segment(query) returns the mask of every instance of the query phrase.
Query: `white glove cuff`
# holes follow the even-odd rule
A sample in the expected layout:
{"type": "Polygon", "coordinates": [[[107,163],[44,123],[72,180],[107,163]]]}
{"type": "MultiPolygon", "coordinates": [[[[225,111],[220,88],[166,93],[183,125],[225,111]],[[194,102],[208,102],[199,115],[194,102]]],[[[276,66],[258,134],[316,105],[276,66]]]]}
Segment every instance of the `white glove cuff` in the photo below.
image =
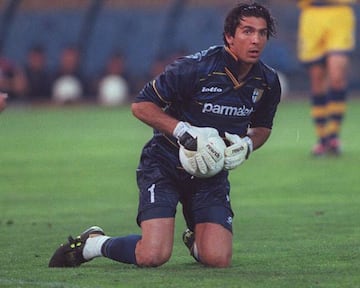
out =
{"type": "Polygon", "coordinates": [[[186,132],[190,129],[191,125],[185,122],[181,121],[176,125],[176,126],[174,130],[173,131],[173,136],[177,138],[178,139],[186,132]]]}
{"type": "Polygon", "coordinates": [[[247,143],[249,150],[249,155],[252,151],[253,153],[253,142],[250,137],[247,136],[241,139],[243,140],[247,143]]]}

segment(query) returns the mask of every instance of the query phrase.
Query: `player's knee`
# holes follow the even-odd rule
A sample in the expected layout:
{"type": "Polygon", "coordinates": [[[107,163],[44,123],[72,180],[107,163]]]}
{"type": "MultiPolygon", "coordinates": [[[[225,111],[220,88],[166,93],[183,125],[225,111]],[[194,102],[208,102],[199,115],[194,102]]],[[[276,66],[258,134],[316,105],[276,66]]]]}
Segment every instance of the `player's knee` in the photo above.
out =
{"type": "Polygon", "coordinates": [[[162,265],[167,262],[170,258],[171,255],[171,251],[158,251],[152,250],[154,251],[148,251],[144,253],[137,255],[137,262],[138,266],[145,267],[157,267],[162,265]]]}
{"type": "Polygon", "coordinates": [[[231,260],[230,258],[222,257],[218,257],[214,258],[214,257],[212,258],[206,259],[201,258],[201,261],[204,265],[215,268],[226,268],[230,266],[231,264],[231,260]]]}
{"type": "Polygon", "coordinates": [[[203,264],[210,267],[219,268],[225,268],[230,266],[231,264],[232,255],[231,251],[221,251],[213,249],[214,250],[208,251],[201,251],[199,255],[200,261],[203,264]]]}

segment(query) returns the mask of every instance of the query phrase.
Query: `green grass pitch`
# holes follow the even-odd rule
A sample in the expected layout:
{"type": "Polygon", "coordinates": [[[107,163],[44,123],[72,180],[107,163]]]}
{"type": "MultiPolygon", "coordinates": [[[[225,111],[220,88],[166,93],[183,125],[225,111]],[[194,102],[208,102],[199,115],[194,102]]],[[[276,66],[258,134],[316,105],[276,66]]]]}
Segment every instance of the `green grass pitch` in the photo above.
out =
{"type": "Polygon", "coordinates": [[[154,288],[165,287],[197,288],[202,287],[277,287],[341,287],[360,287],[360,100],[351,99],[343,130],[344,153],[342,157],[314,159],[308,154],[315,141],[307,101],[285,101],[280,104],[271,139],[243,165],[231,173],[232,187],[232,203],[235,214],[233,264],[230,269],[208,269],[193,262],[181,240],[184,223],[179,209],[176,225],[176,234],[173,255],[169,262],[160,268],[142,269],[100,258],[75,269],[47,269],[48,259],[57,247],[70,234],[75,236],[88,226],[101,225],[109,235],[117,236],[141,232],[135,223],[137,204],[137,190],[135,180],[135,171],[142,146],[151,136],[151,129],[134,118],[128,107],[113,109],[94,107],[41,108],[11,107],[0,114],[0,287],[47,287],[51,288],[114,287],[154,288]]]}

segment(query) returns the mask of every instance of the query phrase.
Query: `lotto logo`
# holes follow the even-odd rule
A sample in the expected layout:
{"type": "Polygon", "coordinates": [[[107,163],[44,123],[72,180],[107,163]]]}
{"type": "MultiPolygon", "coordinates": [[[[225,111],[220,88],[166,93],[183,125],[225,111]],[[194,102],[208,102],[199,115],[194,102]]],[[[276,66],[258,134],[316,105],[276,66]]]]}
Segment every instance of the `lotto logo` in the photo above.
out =
{"type": "Polygon", "coordinates": [[[202,91],[203,93],[206,92],[215,93],[219,93],[223,91],[222,88],[216,87],[202,87],[201,93],[202,91]]]}

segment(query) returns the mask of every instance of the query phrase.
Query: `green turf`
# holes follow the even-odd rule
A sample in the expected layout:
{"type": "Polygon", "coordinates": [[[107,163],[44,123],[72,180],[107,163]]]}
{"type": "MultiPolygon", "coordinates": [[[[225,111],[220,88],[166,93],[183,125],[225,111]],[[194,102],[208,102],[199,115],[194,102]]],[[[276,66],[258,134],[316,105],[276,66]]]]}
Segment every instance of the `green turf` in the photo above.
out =
{"type": "Polygon", "coordinates": [[[307,287],[360,287],[360,148],[359,143],[360,101],[353,99],[350,103],[343,131],[344,155],[337,159],[333,158],[313,159],[308,155],[314,140],[307,102],[283,102],[279,108],[272,136],[266,146],[252,155],[250,160],[232,173],[232,203],[236,216],[234,220],[234,245],[233,266],[228,269],[209,269],[194,263],[181,241],[184,222],[178,213],[173,257],[161,268],[142,269],[104,259],[97,259],[76,269],[48,269],[47,263],[55,248],[70,234],[76,234],[91,225],[101,225],[109,235],[122,235],[141,232],[135,223],[137,204],[137,191],[135,181],[135,170],[142,146],[151,134],[151,129],[133,118],[128,108],[114,109],[87,107],[68,107],[64,109],[11,107],[0,115],[0,287],[140,287],[197,287],[307,287]]]}

